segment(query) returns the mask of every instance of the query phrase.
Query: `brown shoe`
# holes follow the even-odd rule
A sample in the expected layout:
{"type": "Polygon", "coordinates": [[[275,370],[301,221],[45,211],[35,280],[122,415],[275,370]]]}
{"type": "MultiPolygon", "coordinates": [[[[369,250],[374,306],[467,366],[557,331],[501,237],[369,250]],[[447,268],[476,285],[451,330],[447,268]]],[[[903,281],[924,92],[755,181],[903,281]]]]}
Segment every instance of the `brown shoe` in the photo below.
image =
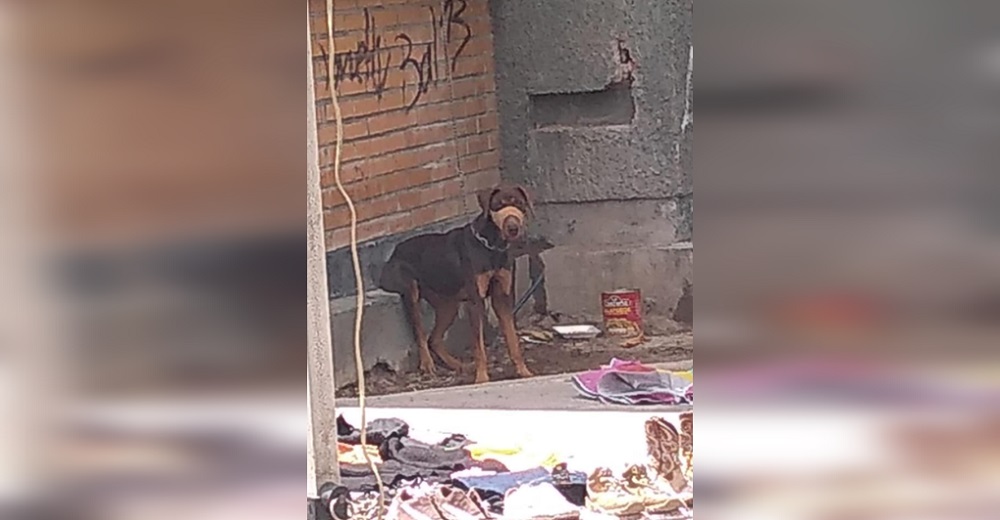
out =
{"type": "Polygon", "coordinates": [[[475,491],[466,491],[448,486],[444,486],[437,489],[435,493],[431,495],[435,506],[442,519],[447,520],[486,520],[492,517],[479,499],[475,491]]]}
{"type": "Polygon", "coordinates": [[[389,508],[386,518],[391,518],[401,520],[443,520],[432,498],[433,491],[428,488],[421,487],[419,488],[402,490],[397,494],[389,508]]]}
{"type": "Polygon", "coordinates": [[[641,499],[646,513],[673,513],[685,506],[685,497],[675,492],[667,486],[658,485],[650,477],[647,468],[642,465],[631,465],[623,475],[623,486],[625,490],[641,499]]]}
{"type": "Polygon", "coordinates": [[[611,470],[606,468],[598,468],[588,477],[586,506],[590,509],[597,512],[618,516],[623,518],[641,515],[645,511],[646,506],[642,497],[625,490],[620,480],[616,478],[611,470]]]}
{"type": "Polygon", "coordinates": [[[680,415],[680,460],[683,465],[682,471],[690,484],[693,480],[693,473],[694,469],[693,462],[693,412],[685,412],[680,415]]]}
{"type": "Polygon", "coordinates": [[[688,488],[688,481],[684,473],[684,469],[681,462],[681,436],[675,426],[663,418],[659,417],[653,417],[646,421],[645,426],[648,454],[651,458],[658,477],[666,481],[677,494],[688,488]]]}

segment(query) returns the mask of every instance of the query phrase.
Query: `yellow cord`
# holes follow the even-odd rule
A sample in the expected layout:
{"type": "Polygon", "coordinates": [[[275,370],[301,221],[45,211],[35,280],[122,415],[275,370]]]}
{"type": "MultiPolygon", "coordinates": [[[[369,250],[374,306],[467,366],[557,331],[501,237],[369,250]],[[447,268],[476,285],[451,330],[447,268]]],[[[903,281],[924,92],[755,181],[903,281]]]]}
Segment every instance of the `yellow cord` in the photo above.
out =
{"type": "Polygon", "coordinates": [[[366,387],[361,346],[361,331],[364,301],[364,287],[357,246],[357,213],[353,202],[343,185],[340,176],[340,168],[343,134],[342,116],[335,87],[334,74],[335,46],[333,32],[333,0],[326,0],[327,37],[329,50],[327,60],[327,80],[330,90],[336,125],[335,157],[333,167],[336,184],[349,209],[350,217],[350,247],[355,278],[357,295],[354,334],[354,351],[357,374],[361,429],[361,444],[364,457],[375,477],[379,494],[377,513],[378,520],[382,520],[385,507],[385,490],[380,474],[367,450],[366,387]]]}

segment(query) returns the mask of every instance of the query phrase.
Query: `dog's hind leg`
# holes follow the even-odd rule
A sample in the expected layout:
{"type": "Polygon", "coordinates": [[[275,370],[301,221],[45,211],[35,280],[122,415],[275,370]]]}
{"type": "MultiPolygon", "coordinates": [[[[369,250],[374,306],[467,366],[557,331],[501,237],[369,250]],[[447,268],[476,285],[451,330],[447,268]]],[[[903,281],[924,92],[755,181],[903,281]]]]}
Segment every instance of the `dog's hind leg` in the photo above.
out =
{"type": "Polygon", "coordinates": [[[394,257],[391,257],[382,268],[378,284],[379,288],[385,291],[403,295],[406,293],[408,286],[408,280],[412,279],[412,276],[408,276],[404,265],[394,257]]]}
{"type": "Polygon", "coordinates": [[[451,369],[457,371],[461,371],[464,367],[463,363],[448,352],[444,342],[444,337],[446,332],[454,322],[459,313],[460,301],[458,300],[442,298],[437,298],[430,300],[435,312],[435,323],[430,335],[429,342],[434,353],[451,369]]]}
{"type": "Polygon", "coordinates": [[[420,365],[420,370],[426,373],[435,374],[436,367],[428,346],[428,340],[426,332],[424,328],[420,311],[420,292],[418,284],[415,280],[411,280],[405,290],[403,296],[403,302],[406,314],[411,324],[419,347],[420,365]]]}

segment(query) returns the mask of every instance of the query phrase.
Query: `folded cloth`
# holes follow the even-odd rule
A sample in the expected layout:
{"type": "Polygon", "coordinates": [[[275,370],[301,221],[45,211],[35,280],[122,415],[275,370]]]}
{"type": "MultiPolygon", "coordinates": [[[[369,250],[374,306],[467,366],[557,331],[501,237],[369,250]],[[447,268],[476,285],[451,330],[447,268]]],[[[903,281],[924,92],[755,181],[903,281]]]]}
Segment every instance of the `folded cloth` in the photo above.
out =
{"type": "Polygon", "coordinates": [[[380,464],[383,462],[380,456],[378,446],[366,445],[363,452],[361,445],[352,445],[338,442],[338,462],[345,464],[364,465],[368,463],[365,457],[365,450],[374,464],[380,464]]]}
{"type": "Polygon", "coordinates": [[[693,401],[693,378],[685,374],[658,371],[654,368],[634,362],[629,362],[613,359],[609,365],[600,368],[575,375],[572,380],[575,388],[583,397],[599,400],[603,402],[632,405],[637,404],[674,404],[693,401]]]}
{"type": "Polygon", "coordinates": [[[658,370],[658,372],[662,372],[671,373],[676,376],[684,379],[689,382],[693,382],[693,370],[681,371],[658,370]]]}
{"type": "MultiPolygon", "coordinates": [[[[477,460],[473,459],[473,468],[477,468],[484,471],[495,473],[507,473],[513,470],[501,462],[494,459],[489,459],[477,460]]],[[[514,468],[515,471],[518,468],[514,468]]]]}
{"type": "MultiPolygon", "coordinates": [[[[377,446],[382,445],[388,438],[395,438],[406,437],[409,432],[409,425],[402,420],[390,418],[391,419],[377,419],[368,423],[366,435],[366,444],[377,446]]],[[[338,416],[337,421],[337,429],[338,441],[347,444],[361,444],[361,431],[346,421],[342,416],[338,416]]]]}
{"type": "Polygon", "coordinates": [[[539,467],[552,468],[560,461],[554,453],[540,452],[532,452],[519,445],[513,444],[508,445],[477,443],[469,445],[465,448],[473,459],[480,462],[491,460],[497,461],[512,471],[522,471],[539,467]]]}
{"type": "Polygon", "coordinates": [[[508,491],[505,496],[503,518],[514,520],[578,520],[580,516],[579,508],[570,503],[551,483],[543,482],[538,482],[517,487],[508,491]]]}
{"type": "MultiPolygon", "coordinates": [[[[447,470],[410,466],[395,460],[387,460],[377,467],[384,485],[388,487],[398,487],[412,482],[439,483],[447,481],[450,477],[451,472],[447,470]]],[[[379,489],[375,476],[367,465],[340,464],[341,484],[353,492],[365,492],[379,489]]]]}
{"type": "Polygon", "coordinates": [[[658,370],[654,367],[632,360],[623,360],[616,358],[612,358],[612,359],[607,366],[607,368],[617,371],[630,372],[657,372],[658,370]]]}
{"type": "Polygon", "coordinates": [[[432,469],[439,469],[451,472],[474,467],[476,463],[463,448],[450,448],[440,445],[431,445],[406,438],[389,437],[378,449],[383,460],[394,460],[409,466],[432,469]]]}
{"type": "Polygon", "coordinates": [[[465,490],[475,490],[485,500],[490,500],[499,497],[503,497],[509,490],[528,483],[537,482],[551,482],[552,478],[549,472],[543,468],[535,468],[531,470],[482,476],[464,476],[455,478],[451,480],[455,486],[465,490]]]}
{"type": "Polygon", "coordinates": [[[474,467],[474,468],[458,471],[451,474],[452,479],[463,477],[484,476],[490,476],[495,475],[499,472],[493,471],[485,470],[478,467],[474,467]]]}
{"type": "Polygon", "coordinates": [[[599,395],[630,400],[638,402],[676,402],[684,400],[691,383],[670,373],[642,373],[613,371],[605,374],[598,380],[596,391],[599,395]]]}
{"type": "Polygon", "coordinates": [[[603,376],[608,373],[613,372],[648,373],[657,373],[657,369],[635,361],[627,361],[613,358],[608,365],[603,365],[597,369],[588,371],[578,374],[573,377],[573,381],[578,391],[587,396],[596,398],[600,397],[598,391],[598,383],[603,376]]]}

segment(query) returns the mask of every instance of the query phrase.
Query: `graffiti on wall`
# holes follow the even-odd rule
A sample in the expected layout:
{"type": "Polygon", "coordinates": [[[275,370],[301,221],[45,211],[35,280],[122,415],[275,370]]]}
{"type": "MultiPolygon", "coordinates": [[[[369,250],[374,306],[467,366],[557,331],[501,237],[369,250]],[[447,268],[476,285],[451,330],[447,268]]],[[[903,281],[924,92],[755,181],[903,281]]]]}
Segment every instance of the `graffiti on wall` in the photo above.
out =
{"type": "Polygon", "coordinates": [[[407,111],[411,110],[430,89],[455,71],[459,59],[473,36],[471,25],[462,17],[467,8],[467,0],[444,0],[438,10],[433,6],[427,6],[431,34],[430,41],[417,41],[407,32],[388,35],[378,27],[375,17],[366,7],[363,12],[364,18],[363,35],[351,49],[333,55],[335,85],[347,81],[359,83],[380,98],[391,88],[390,76],[400,77],[401,92],[407,111]],[[400,73],[393,75],[394,70],[400,73]]]}
{"type": "Polygon", "coordinates": [[[387,85],[389,71],[388,66],[390,57],[383,46],[384,40],[382,35],[378,34],[375,20],[367,8],[364,11],[364,27],[363,38],[357,42],[354,49],[336,53],[333,58],[334,64],[334,83],[338,84],[346,80],[360,82],[380,96],[387,85]]]}

